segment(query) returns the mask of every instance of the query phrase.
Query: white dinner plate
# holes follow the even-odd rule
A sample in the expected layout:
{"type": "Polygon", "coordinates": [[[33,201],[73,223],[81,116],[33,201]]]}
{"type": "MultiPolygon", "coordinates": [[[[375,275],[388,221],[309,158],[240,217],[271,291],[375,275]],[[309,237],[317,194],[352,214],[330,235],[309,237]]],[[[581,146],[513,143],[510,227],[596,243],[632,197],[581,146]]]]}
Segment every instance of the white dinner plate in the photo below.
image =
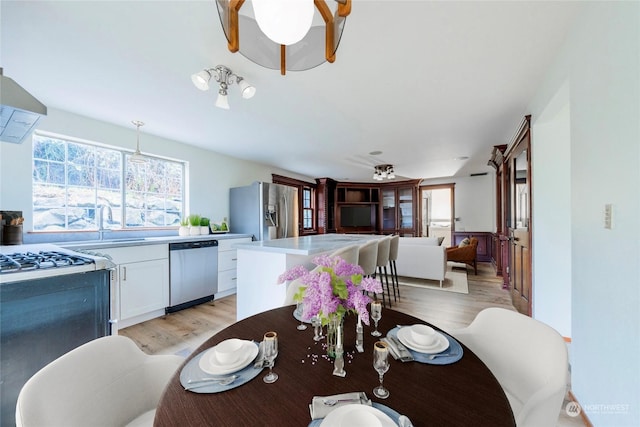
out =
{"type": "Polygon", "coordinates": [[[232,363],[226,364],[222,364],[217,360],[215,352],[215,346],[208,350],[203,355],[199,361],[199,365],[202,370],[213,375],[226,375],[240,370],[246,367],[254,360],[257,355],[259,350],[258,346],[254,342],[245,340],[243,343],[242,353],[240,357],[232,363]]]}
{"type": "Polygon", "coordinates": [[[418,344],[414,341],[411,335],[411,329],[408,327],[403,327],[398,330],[397,335],[400,341],[406,346],[412,350],[422,353],[431,353],[429,354],[439,353],[445,350],[449,347],[449,342],[446,337],[437,331],[435,331],[436,335],[436,341],[431,345],[426,346],[418,344]]]}
{"type": "Polygon", "coordinates": [[[357,404],[348,404],[340,407],[330,412],[323,420],[319,427],[397,427],[396,423],[387,415],[380,410],[367,405],[357,404]]]}

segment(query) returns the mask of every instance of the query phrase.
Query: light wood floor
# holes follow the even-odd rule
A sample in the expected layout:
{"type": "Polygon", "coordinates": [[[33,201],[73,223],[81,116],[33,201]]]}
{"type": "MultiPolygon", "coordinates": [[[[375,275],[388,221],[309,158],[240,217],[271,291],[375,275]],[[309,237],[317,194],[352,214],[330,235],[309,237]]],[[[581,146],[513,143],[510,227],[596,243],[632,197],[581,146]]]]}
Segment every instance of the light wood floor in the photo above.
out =
{"type": "MultiPolygon", "coordinates": [[[[479,263],[477,276],[469,269],[468,281],[469,285],[469,294],[463,294],[411,287],[400,286],[401,300],[393,304],[393,308],[424,320],[447,331],[466,326],[472,322],[478,312],[489,307],[499,307],[514,310],[509,292],[501,288],[501,278],[495,276],[495,270],[490,263],[479,263]]],[[[119,333],[134,340],[142,350],[149,354],[177,354],[186,356],[195,350],[199,345],[218,332],[236,321],[236,299],[234,295],[164,316],[120,330],[119,333]]],[[[566,415],[563,405],[557,427],[584,426],[579,417],[573,418],[566,415]]]]}

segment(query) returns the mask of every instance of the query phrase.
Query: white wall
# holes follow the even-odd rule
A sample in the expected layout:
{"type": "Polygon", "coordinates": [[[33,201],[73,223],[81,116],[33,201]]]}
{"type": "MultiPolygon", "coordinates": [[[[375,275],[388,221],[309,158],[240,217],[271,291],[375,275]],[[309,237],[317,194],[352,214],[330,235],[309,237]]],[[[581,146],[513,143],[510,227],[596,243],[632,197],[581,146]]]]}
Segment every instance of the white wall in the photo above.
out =
{"type": "Polygon", "coordinates": [[[571,337],[571,205],[571,156],[569,92],[568,84],[566,82],[538,117],[532,117],[532,161],[535,166],[532,172],[532,193],[534,202],[532,208],[532,226],[533,242],[532,253],[533,299],[532,303],[533,317],[552,326],[565,337],[571,337]]]}
{"type": "MultiPolygon", "coordinates": [[[[312,182],[312,178],[304,177],[276,168],[227,156],[174,141],[147,134],[142,126],[140,138],[140,147],[142,152],[187,161],[190,186],[187,190],[187,213],[197,213],[217,221],[229,215],[229,188],[237,186],[247,185],[255,181],[271,182],[273,173],[284,175],[312,182]]],[[[5,210],[22,210],[25,217],[25,231],[32,229],[31,213],[32,209],[32,169],[31,164],[32,148],[31,139],[27,138],[22,144],[0,143],[0,209],[5,210]]],[[[136,140],[136,132],[133,124],[128,128],[122,127],[66,112],[49,108],[48,115],[39,121],[38,130],[135,150],[136,140]]]]}
{"type": "MultiPolygon", "coordinates": [[[[570,157],[570,174],[552,169],[545,171],[564,188],[570,188],[571,198],[568,224],[571,234],[571,251],[564,256],[571,265],[571,333],[572,389],[593,424],[599,426],[640,426],[640,126],[640,2],[585,2],[585,13],[577,19],[556,62],[546,75],[529,110],[533,117],[540,117],[565,81],[569,83],[570,157]],[[613,230],[603,228],[603,210],[606,203],[614,204],[613,230]]],[[[552,204],[557,192],[543,193],[534,189],[534,206],[541,203],[552,204]]],[[[556,244],[551,234],[541,234],[535,244],[538,251],[556,244]]],[[[544,169],[545,159],[537,157],[533,166],[534,174],[544,169]]],[[[553,268],[551,263],[544,263],[538,256],[533,270],[553,268]]],[[[534,153],[536,148],[536,135],[532,134],[534,153]]],[[[558,220],[567,223],[565,214],[558,220]]]]}
{"type": "Polygon", "coordinates": [[[488,173],[487,175],[477,176],[447,178],[423,180],[420,185],[455,184],[455,198],[454,202],[455,210],[455,217],[461,219],[455,223],[455,231],[496,232],[496,227],[495,223],[496,215],[495,186],[495,173],[488,173]]]}

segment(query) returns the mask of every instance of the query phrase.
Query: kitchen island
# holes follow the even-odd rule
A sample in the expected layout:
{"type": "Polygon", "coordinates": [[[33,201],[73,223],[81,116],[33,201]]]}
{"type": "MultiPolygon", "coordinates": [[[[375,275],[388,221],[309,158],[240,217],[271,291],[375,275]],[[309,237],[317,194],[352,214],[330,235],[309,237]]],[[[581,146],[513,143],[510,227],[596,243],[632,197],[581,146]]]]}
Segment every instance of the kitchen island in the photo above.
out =
{"type": "Polygon", "coordinates": [[[329,253],[341,248],[356,244],[360,245],[371,239],[376,239],[383,236],[367,235],[324,234],[318,235],[242,243],[236,244],[237,252],[237,321],[258,313],[282,306],[285,299],[288,283],[278,285],[278,277],[287,270],[298,265],[304,265],[308,268],[315,266],[312,262],[313,258],[322,253],[329,253]]]}

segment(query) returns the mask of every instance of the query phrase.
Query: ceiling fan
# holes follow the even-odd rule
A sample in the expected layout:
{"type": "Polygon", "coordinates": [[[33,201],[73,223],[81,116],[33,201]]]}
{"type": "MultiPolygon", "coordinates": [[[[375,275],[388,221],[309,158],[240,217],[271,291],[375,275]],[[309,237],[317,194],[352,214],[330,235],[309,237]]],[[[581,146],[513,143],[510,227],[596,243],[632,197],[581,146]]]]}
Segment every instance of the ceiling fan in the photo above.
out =
{"type": "Polygon", "coordinates": [[[383,181],[396,179],[397,180],[410,179],[398,173],[395,165],[391,162],[379,156],[379,154],[371,154],[374,153],[383,153],[375,151],[366,155],[357,155],[345,158],[345,160],[348,164],[357,166],[362,168],[366,168],[371,174],[371,181],[383,181]]]}

